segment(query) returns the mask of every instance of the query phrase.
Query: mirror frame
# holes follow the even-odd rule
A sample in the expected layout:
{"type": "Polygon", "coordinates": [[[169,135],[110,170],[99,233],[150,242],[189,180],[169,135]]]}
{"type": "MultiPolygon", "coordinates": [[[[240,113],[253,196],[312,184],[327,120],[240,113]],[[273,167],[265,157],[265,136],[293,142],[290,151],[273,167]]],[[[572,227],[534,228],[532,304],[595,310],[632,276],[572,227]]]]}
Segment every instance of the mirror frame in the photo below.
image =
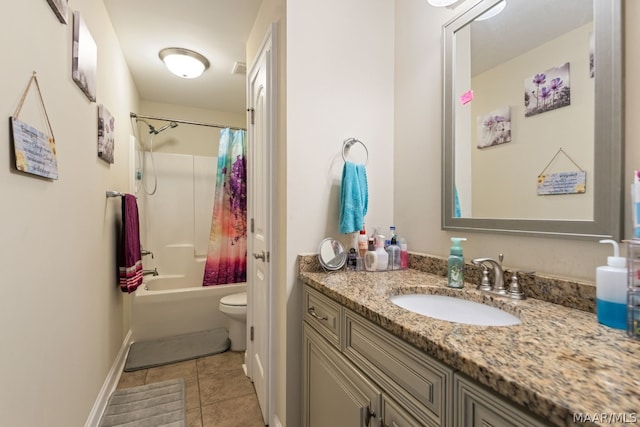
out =
{"type": "MultiPolygon", "coordinates": [[[[595,62],[595,96],[598,101],[595,106],[594,123],[594,203],[593,220],[498,219],[490,218],[454,218],[455,136],[455,109],[454,76],[455,33],[501,1],[499,0],[481,0],[466,11],[443,25],[443,107],[442,130],[442,229],[500,233],[544,237],[559,237],[583,239],[621,239],[624,224],[623,203],[624,166],[623,157],[624,148],[623,133],[623,19],[622,0],[594,0],[595,62]]],[[[505,199],[504,204],[508,205],[509,201],[505,199]]]]}

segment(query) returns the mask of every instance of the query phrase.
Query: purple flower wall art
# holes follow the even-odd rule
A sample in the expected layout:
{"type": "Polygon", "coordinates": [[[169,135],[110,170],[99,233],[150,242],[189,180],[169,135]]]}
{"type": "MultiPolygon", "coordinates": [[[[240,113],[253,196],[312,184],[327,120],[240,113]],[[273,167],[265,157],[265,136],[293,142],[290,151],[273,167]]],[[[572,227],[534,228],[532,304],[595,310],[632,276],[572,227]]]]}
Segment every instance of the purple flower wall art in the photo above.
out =
{"type": "Polygon", "coordinates": [[[505,107],[477,117],[477,148],[485,148],[506,143],[511,142],[511,111],[510,107],[505,107]]]}
{"type": "Polygon", "coordinates": [[[524,81],[524,96],[525,116],[528,117],[570,105],[571,101],[570,84],[570,65],[568,62],[558,67],[552,68],[542,73],[538,73],[524,81]]]}

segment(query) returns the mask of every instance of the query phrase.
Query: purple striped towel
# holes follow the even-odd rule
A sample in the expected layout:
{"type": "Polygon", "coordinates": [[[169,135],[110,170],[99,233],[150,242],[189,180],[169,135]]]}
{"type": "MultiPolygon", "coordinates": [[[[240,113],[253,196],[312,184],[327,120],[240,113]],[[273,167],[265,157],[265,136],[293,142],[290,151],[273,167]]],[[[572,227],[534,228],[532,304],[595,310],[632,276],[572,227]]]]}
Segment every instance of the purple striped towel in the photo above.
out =
{"type": "Polygon", "coordinates": [[[120,243],[119,278],[120,286],[122,291],[130,293],[136,290],[143,280],[143,271],[139,227],[139,220],[137,203],[135,195],[125,194],[122,198],[122,235],[120,243]]]}

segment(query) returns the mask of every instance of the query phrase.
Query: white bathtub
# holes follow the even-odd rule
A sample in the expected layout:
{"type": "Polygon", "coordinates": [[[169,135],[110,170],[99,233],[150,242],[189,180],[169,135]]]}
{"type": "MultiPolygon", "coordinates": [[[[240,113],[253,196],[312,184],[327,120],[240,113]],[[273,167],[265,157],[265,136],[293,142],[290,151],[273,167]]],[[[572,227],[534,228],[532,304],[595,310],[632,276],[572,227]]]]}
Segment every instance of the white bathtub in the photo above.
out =
{"type": "Polygon", "coordinates": [[[222,297],[231,294],[246,291],[246,283],[214,286],[205,287],[188,282],[183,275],[160,275],[158,276],[146,276],[142,285],[135,291],[132,304],[132,334],[135,341],[154,339],[223,327],[227,328],[228,318],[218,310],[219,302],[222,297]]]}

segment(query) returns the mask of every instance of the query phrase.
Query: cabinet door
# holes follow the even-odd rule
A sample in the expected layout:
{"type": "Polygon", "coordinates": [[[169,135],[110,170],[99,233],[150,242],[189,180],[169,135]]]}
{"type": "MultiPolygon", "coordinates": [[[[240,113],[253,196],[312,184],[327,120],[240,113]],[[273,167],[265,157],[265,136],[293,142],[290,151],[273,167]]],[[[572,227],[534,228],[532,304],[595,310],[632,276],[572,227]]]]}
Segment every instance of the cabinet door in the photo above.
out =
{"type": "Polygon", "coordinates": [[[456,372],[454,376],[454,381],[456,408],[454,416],[456,426],[467,427],[542,427],[548,425],[529,414],[523,409],[507,401],[493,392],[488,390],[471,380],[464,377],[456,372]]]}
{"type": "Polygon", "coordinates": [[[331,426],[350,427],[377,427],[377,418],[380,413],[381,392],[354,368],[312,328],[304,322],[303,329],[303,340],[304,344],[303,353],[303,370],[304,374],[303,383],[303,414],[305,427],[327,427],[331,426]]]}
{"type": "Polygon", "coordinates": [[[410,413],[395,402],[383,394],[382,407],[382,427],[415,427],[423,424],[419,422],[409,414],[410,413]]]}

